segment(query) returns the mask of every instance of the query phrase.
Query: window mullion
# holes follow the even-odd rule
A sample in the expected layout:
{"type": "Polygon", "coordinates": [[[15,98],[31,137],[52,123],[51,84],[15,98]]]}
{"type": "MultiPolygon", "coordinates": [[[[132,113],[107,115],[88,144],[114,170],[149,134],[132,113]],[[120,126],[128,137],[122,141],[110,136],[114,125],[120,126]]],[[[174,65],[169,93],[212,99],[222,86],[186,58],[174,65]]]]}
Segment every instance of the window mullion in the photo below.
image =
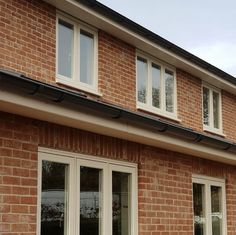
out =
{"type": "Polygon", "coordinates": [[[147,103],[148,107],[152,108],[152,90],[151,88],[152,84],[152,80],[151,65],[151,61],[149,60],[147,60],[148,65],[148,69],[147,82],[147,103]]]}
{"type": "Polygon", "coordinates": [[[166,106],[165,99],[166,101],[165,92],[165,80],[164,82],[165,74],[165,68],[163,67],[161,67],[161,108],[163,111],[164,113],[166,110],[166,106]]]}
{"type": "Polygon", "coordinates": [[[210,121],[209,126],[212,128],[214,128],[214,124],[213,111],[213,93],[211,89],[209,89],[209,107],[210,121]]]}
{"type": "Polygon", "coordinates": [[[79,35],[80,33],[80,29],[79,25],[75,25],[74,39],[74,43],[73,58],[73,81],[75,84],[80,81],[79,73],[80,61],[79,51],[80,49],[80,39],[79,35]]]}
{"type": "Polygon", "coordinates": [[[208,182],[206,185],[206,197],[207,195],[206,204],[206,210],[207,214],[206,212],[207,218],[207,234],[205,235],[212,235],[212,218],[211,213],[212,215],[211,210],[211,186],[208,182]]]}

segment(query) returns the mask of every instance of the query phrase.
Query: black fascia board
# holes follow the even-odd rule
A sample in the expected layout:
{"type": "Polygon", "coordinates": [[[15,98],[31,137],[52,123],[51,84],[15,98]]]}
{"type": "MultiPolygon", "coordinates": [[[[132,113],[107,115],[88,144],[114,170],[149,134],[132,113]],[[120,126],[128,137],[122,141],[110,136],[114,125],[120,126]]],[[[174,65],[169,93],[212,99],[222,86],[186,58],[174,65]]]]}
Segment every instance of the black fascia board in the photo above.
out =
{"type": "Polygon", "coordinates": [[[144,37],[162,47],[191,62],[196,65],[206,70],[235,85],[236,85],[236,78],[213,65],[209,63],[194,55],[180,47],[158,35],[155,33],[140,25],[126,17],[106,6],[99,2],[94,0],[75,0],[78,2],[92,9],[115,22],[136,33],[139,35],[144,37]]]}
{"type": "Polygon", "coordinates": [[[97,111],[101,115],[115,119],[122,119],[129,123],[138,125],[142,127],[147,128],[155,132],[164,132],[171,135],[197,144],[200,142],[205,145],[225,151],[236,152],[236,143],[228,141],[219,137],[209,136],[177,124],[174,124],[156,117],[138,112],[131,111],[123,108],[86,97],[83,93],[76,92],[41,82],[27,77],[18,73],[11,72],[4,70],[0,70],[0,89],[10,89],[11,92],[17,92],[21,91],[33,96],[38,96],[41,98],[54,101],[56,106],[60,102],[66,101],[70,103],[76,104],[77,107],[84,107],[93,111],[97,111]]]}

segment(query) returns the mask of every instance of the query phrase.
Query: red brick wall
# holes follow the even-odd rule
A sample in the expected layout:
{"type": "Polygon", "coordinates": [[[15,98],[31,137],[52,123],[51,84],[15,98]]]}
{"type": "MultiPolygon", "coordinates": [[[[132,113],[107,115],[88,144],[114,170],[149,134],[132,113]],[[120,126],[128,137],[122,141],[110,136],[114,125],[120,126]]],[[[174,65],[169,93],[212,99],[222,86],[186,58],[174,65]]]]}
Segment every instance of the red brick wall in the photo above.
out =
{"type": "Polygon", "coordinates": [[[42,146],[93,155],[133,162],[138,164],[138,187],[139,235],[160,234],[183,235],[192,234],[193,226],[192,195],[192,184],[191,182],[193,173],[226,179],[228,235],[234,235],[236,231],[236,167],[218,163],[169,151],[130,142],[123,140],[95,134],[84,131],[39,121],[15,115],[4,113],[0,113],[0,227],[1,235],[10,235],[35,234],[36,228],[37,175],[37,152],[38,146],[42,146]]]}
{"type": "MultiPolygon", "coordinates": [[[[31,78],[56,85],[55,80],[55,71],[56,33],[55,29],[56,9],[43,1],[23,0],[0,0],[0,68],[10,69],[22,73],[31,78]]],[[[101,100],[133,110],[136,110],[136,99],[135,56],[135,48],[100,30],[98,34],[99,47],[98,50],[98,65],[99,69],[98,74],[98,82],[99,90],[102,95],[101,100]]],[[[180,124],[202,132],[201,86],[201,80],[192,76],[189,74],[177,69],[178,118],[182,120],[180,124]]],[[[224,92],[222,97],[223,105],[223,121],[224,133],[228,139],[236,141],[234,120],[231,115],[235,114],[236,106],[236,97],[224,92]]]]}
{"type": "Polygon", "coordinates": [[[136,75],[135,68],[136,70],[135,57],[135,48],[109,35],[104,32],[99,32],[99,56],[98,60],[99,76],[99,90],[103,95],[102,99],[108,102],[130,109],[135,110],[136,108],[136,75]]]}
{"type": "Polygon", "coordinates": [[[222,93],[222,111],[223,127],[224,133],[226,136],[226,138],[231,140],[236,141],[236,96],[224,91],[222,93]]]}
{"type": "Polygon", "coordinates": [[[54,82],[55,78],[55,25],[56,13],[55,8],[42,1],[24,0],[0,0],[0,67],[20,72],[32,78],[47,82],[54,82]]]}
{"type": "Polygon", "coordinates": [[[177,102],[178,108],[178,117],[181,121],[181,124],[193,128],[194,130],[201,131],[203,130],[202,123],[202,96],[201,98],[202,90],[202,84],[200,79],[193,76],[181,70],[177,70],[177,94],[178,104],[177,102]]]}

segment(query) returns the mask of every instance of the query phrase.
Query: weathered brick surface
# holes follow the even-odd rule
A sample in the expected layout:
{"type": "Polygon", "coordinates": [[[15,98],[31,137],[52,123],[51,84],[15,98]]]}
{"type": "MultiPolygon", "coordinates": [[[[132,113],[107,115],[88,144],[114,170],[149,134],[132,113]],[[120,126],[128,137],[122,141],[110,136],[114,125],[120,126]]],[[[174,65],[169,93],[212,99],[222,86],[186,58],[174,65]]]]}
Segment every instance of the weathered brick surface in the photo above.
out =
{"type": "Polygon", "coordinates": [[[173,152],[118,139],[91,133],[85,131],[39,121],[1,112],[0,115],[1,133],[8,133],[0,136],[0,221],[1,235],[13,234],[17,235],[26,234],[35,234],[36,228],[37,178],[37,156],[38,146],[59,149],[72,152],[98,156],[137,163],[138,167],[138,207],[139,235],[145,235],[154,234],[161,235],[165,234],[182,235],[192,234],[193,227],[192,192],[192,174],[198,174],[226,179],[227,207],[227,214],[228,234],[233,235],[236,231],[236,167],[206,160],[173,152]],[[24,139],[15,138],[19,134],[29,137],[24,139]],[[9,145],[11,142],[16,144],[9,145]]]}

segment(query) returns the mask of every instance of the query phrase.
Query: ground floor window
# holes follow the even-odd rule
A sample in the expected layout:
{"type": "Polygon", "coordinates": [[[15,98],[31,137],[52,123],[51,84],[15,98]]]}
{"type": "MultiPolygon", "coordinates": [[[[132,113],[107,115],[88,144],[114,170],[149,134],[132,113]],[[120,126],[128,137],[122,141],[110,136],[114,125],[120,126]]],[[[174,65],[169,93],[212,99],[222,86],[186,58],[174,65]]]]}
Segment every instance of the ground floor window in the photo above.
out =
{"type": "Polygon", "coordinates": [[[227,235],[226,228],[226,212],[225,189],[225,180],[217,179],[209,177],[197,176],[193,176],[193,198],[194,220],[194,235],[227,235]]]}
{"type": "Polygon", "coordinates": [[[76,155],[46,150],[39,153],[39,179],[38,230],[40,235],[128,235],[132,235],[136,234],[137,224],[137,173],[136,165],[127,163],[88,156],[76,155]]]}

